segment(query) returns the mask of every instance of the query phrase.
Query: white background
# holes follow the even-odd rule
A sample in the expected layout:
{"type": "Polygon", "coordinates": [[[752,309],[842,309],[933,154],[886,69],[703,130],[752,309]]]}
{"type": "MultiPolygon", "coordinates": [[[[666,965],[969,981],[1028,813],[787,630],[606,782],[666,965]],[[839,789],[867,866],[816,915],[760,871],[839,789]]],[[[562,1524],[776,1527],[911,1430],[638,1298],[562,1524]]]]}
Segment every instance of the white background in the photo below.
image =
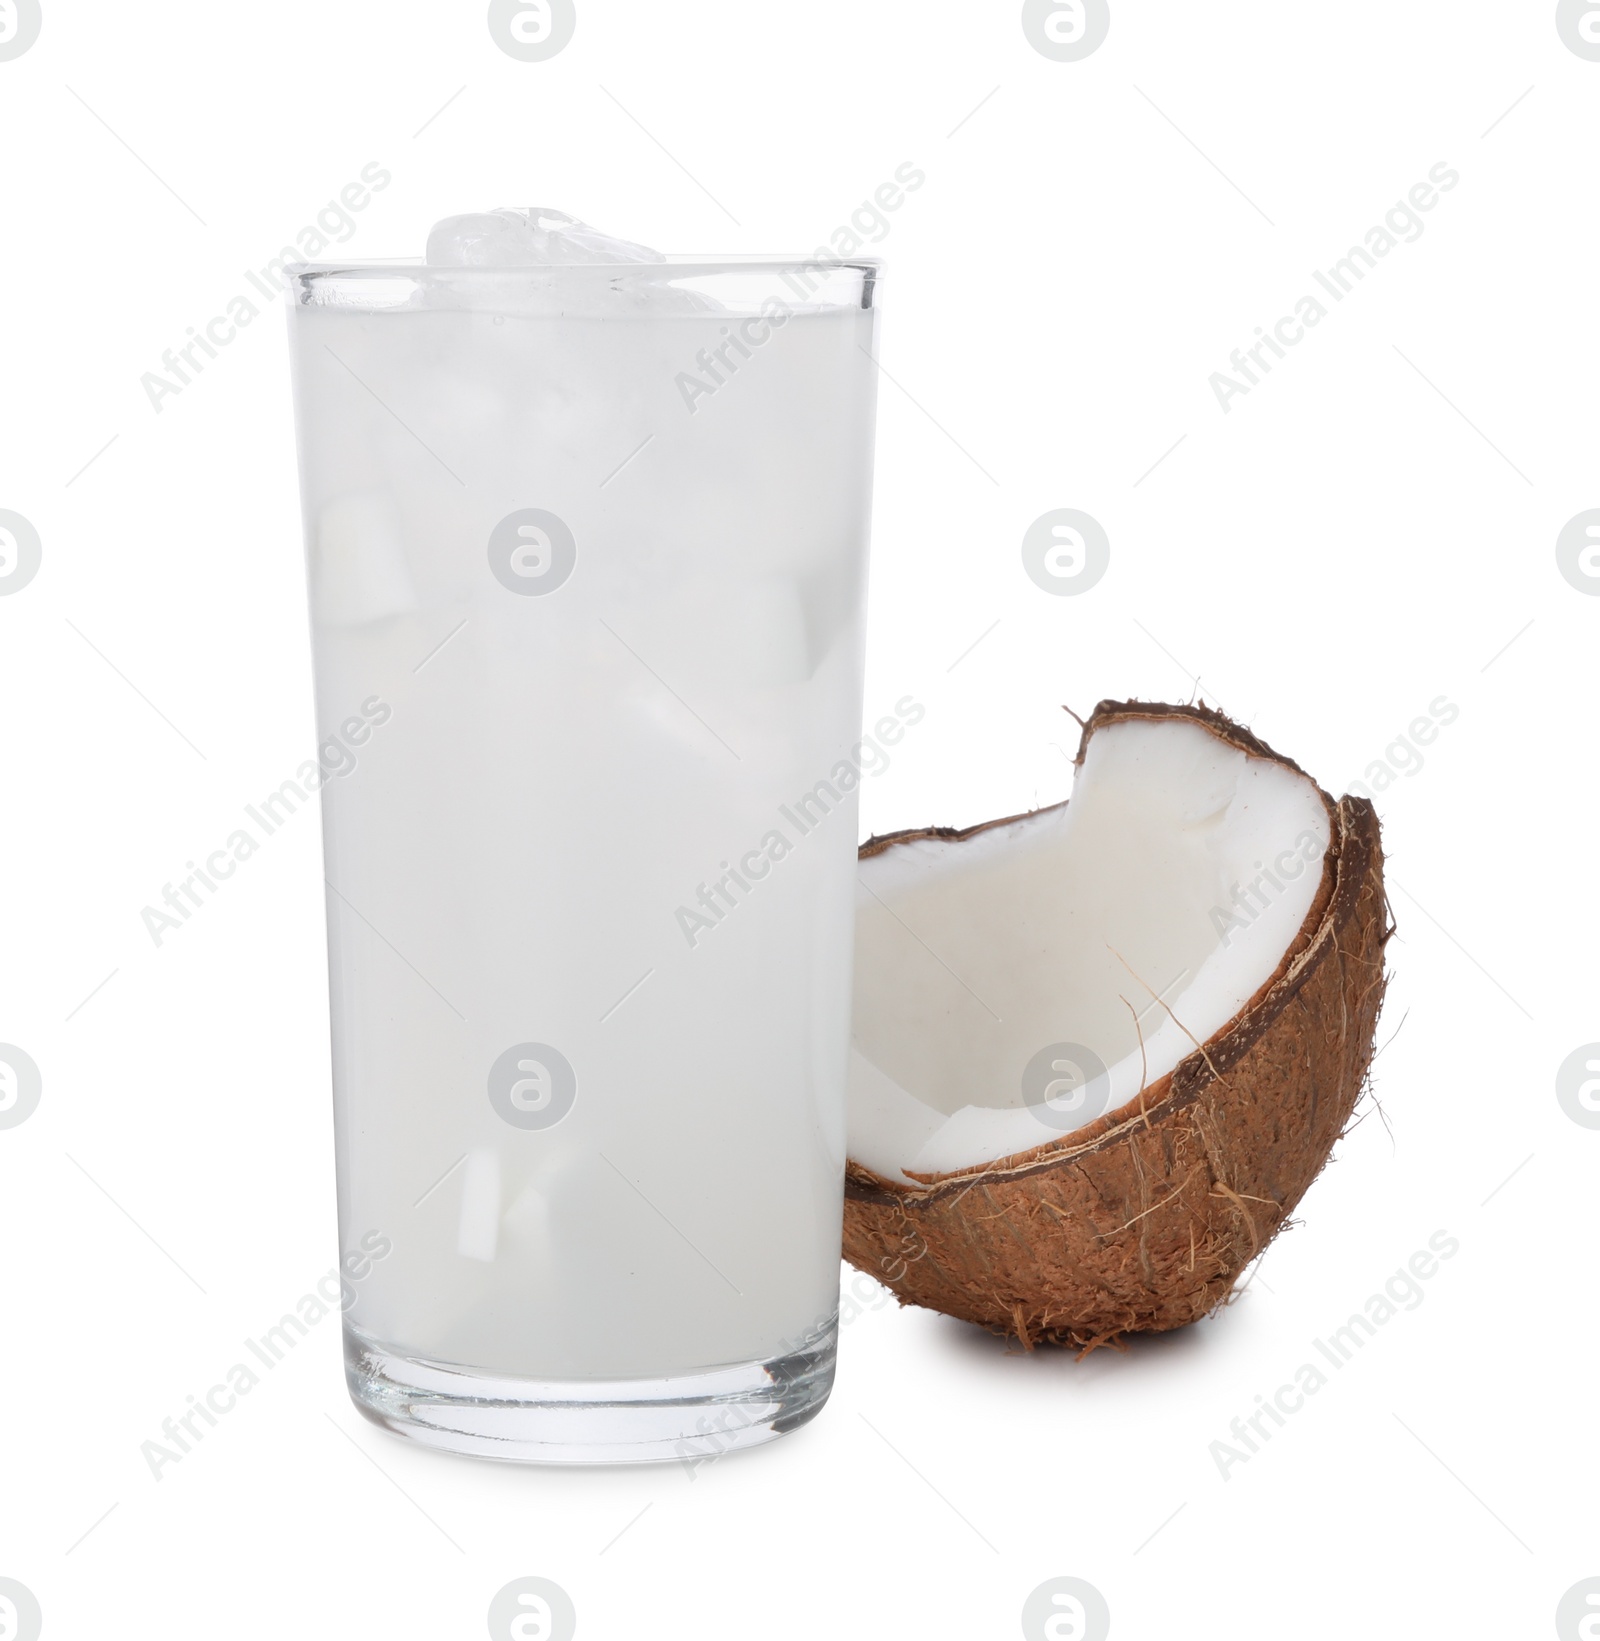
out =
{"type": "Polygon", "coordinates": [[[40,1064],[43,1103],[0,1139],[0,1570],[38,1596],[46,1635],[474,1637],[504,1583],[538,1573],[571,1593],[582,1637],[1016,1636],[1027,1593],[1058,1574],[1095,1584],[1121,1637],[1548,1635],[1561,1593],[1600,1571],[1594,1202],[1600,1140],[1557,1106],[1556,1067],[1600,1031],[1594,966],[1595,602],[1557,573],[1556,533],[1599,499],[1594,308],[1600,67],[1565,48],[1550,5],[1114,1],[1110,39],[1083,62],[1052,62],[1028,45],[1014,4],[581,0],[574,42],[548,63],[519,63],[495,47],[480,5],[46,3],[39,43],[0,69],[0,503],[38,528],[43,568],[0,608],[0,1034],[40,1064]],[[927,174],[871,250],[887,264],[867,709],[915,692],[929,712],[865,795],[864,829],[974,821],[1064,796],[1076,733],[1059,704],[1204,693],[1340,792],[1442,694],[1460,716],[1381,797],[1397,924],[1376,1096],[1245,1295],[1214,1320],[1118,1354],[1025,1356],[850,1276],[835,1398],[803,1433],[699,1470],[537,1471],[431,1456],[366,1426],[346,1400],[331,1319],[158,1482],[139,1452],[317,1280],[336,1256],[317,823],[296,820],[158,950],[139,914],[307,756],[314,738],[283,316],[269,309],[158,415],[139,383],[372,160],[393,174],[337,255],[405,255],[451,211],[542,202],[672,252],[809,252],[908,160],[927,174]],[[1208,1449],[1440,1228],[1461,1252],[1261,1453],[1223,1479],[1208,1449]],[[1207,381],[1442,160],[1461,183],[1257,389],[1222,411],[1207,381]],[[1110,571],[1083,597],[1050,597],[1022,573],[1022,531],[1055,507],[1088,510],[1110,534],[1110,571]]]}

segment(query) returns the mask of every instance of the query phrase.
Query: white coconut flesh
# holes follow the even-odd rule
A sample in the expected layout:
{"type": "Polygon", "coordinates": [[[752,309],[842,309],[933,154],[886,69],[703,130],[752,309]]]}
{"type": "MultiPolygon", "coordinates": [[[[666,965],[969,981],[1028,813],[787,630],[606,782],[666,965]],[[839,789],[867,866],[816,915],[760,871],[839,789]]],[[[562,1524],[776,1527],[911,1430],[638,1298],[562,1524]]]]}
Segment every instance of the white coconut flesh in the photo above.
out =
{"type": "Polygon", "coordinates": [[[1329,814],[1314,782],[1283,764],[1244,752],[1192,721],[1128,719],[1111,723],[1091,736],[1068,802],[985,830],[965,840],[917,839],[892,846],[860,862],[849,1099],[851,1160],[889,1181],[957,1172],[1018,1155],[1053,1141],[1134,1099],[1230,1022],[1273,975],[1313,907],[1330,838],[1329,814]]]}

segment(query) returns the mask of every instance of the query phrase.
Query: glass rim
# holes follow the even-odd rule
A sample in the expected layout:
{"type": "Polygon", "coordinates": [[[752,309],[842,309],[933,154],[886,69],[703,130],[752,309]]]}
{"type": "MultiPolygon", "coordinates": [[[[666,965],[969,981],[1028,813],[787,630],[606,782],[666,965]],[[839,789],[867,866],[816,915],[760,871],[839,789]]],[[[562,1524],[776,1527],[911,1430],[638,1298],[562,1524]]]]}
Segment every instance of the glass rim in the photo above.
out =
{"type": "MultiPolygon", "coordinates": [[[[584,317],[637,317],[661,295],[709,299],[708,312],[757,316],[775,302],[794,314],[876,310],[883,269],[878,259],[749,258],[704,260],[685,258],[649,263],[538,264],[519,267],[443,267],[407,260],[285,263],[286,293],[293,308],[396,312],[441,307],[479,308],[487,305],[584,317]]],[[[693,317],[676,309],[659,317],[693,317]]]]}
{"type": "Polygon", "coordinates": [[[429,264],[410,258],[370,258],[360,261],[303,261],[283,264],[284,275],[298,279],[331,276],[368,277],[500,278],[592,273],[613,276],[644,276],[662,273],[791,271],[798,268],[828,271],[854,270],[878,279],[886,266],[880,258],[849,256],[822,259],[814,254],[787,257],[756,253],[748,256],[670,256],[660,262],[597,262],[532,264],[508,266],[454,266],[429,264]]]}

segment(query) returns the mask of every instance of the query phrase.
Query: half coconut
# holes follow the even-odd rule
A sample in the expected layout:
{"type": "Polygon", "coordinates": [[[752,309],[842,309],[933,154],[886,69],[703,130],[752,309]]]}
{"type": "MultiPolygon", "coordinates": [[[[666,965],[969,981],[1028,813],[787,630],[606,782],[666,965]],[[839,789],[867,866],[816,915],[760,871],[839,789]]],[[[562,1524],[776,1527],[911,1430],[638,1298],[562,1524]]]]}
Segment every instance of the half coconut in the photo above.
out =
{"type": "Polygon", "coordinates": [[[1178,1328],[1212,1311],[1281,1226],[1328,1158],[1364,1087],[1383,990],[1387,917],[1377,816],[1364,799],[1331,800],[1298,766],[1206,707],[1105,701],[1084,727],[1071,803],[958,831],[940,828],[877,837],[861,848],[844,1245],[846,1256],[903,1299],[1021,1338],[1091,1348],[1130,1333],[1178,1328]]]}

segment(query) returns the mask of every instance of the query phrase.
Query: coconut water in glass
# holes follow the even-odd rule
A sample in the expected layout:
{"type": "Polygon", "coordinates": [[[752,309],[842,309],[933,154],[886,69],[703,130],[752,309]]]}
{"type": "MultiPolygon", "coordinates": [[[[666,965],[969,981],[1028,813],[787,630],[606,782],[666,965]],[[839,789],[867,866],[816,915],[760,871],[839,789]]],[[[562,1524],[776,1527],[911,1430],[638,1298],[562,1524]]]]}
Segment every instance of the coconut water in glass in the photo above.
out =
{"type": "Polygon", "coordinates": [[[701,1458],[768,1439],[814,1415],[832,1384],[841,1214],[865,579],[874,418],[875,265],[792,262],[608,262],[537,266],[311,265],[294,271],[290,315],[319,735],[360,740],[356,767],[322,788],[341,1245],[376,1231],[393,1246],[357,1284],[345,1320],[349,1385],[361,1411],[394,1431],[451,1451],[556,1463],[701,1458]]]}

